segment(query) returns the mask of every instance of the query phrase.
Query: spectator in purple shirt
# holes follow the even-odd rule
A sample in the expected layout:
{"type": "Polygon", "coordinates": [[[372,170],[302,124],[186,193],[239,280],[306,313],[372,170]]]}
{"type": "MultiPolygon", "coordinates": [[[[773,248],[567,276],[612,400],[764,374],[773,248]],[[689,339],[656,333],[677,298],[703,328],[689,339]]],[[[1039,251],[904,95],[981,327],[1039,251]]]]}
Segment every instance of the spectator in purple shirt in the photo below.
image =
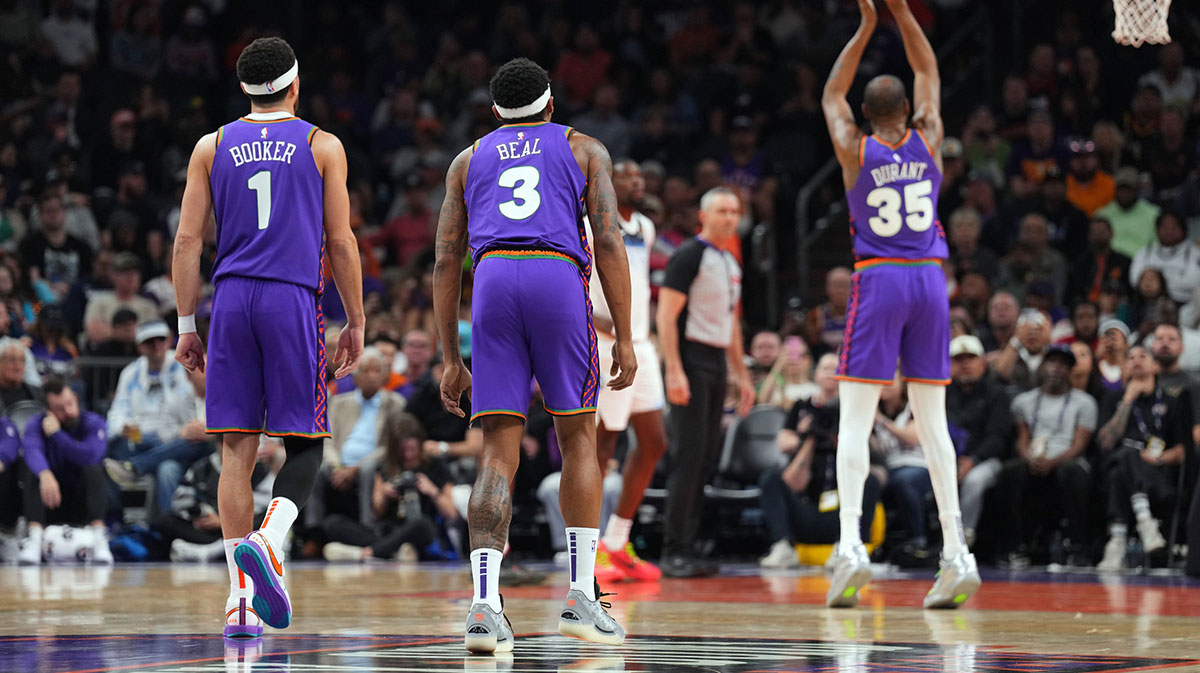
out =
{"type": "Polygon", "coordinates": [[[51,379],[42,387],[48,411],[30,418],[24,434],[25,476],[24,513],[28,521],[28,535],[21,543],[18,560],[23,564],[39,564],[42,559],[42,533],[46,523],[61,523],[77,526],[86,523],[91,527],[94,541],[90,559],[98,563],[112,563],[103,522],[107,500],[108,486],[102,461],[107,451],[107,425],[104,418],[92,412],[81,411],[75,393],[60,379],[51,379]]]}

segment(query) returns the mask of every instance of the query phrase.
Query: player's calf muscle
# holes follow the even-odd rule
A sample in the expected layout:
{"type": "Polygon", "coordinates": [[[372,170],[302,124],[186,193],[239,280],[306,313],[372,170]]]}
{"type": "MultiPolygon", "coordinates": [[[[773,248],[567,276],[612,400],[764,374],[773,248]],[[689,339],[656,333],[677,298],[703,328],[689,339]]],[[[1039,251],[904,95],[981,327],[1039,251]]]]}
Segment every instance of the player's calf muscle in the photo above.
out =
{"type": "Polygon", "coordinates": [[[509,488],[509,480],[493,467],[484,466],[478,475],[470,501],[468,511],[468,519],[470,534],[470,544],[472,549],[488,548],[503,549],[506,542],[507,534],[512,512],[511,496],[509,488]]]}

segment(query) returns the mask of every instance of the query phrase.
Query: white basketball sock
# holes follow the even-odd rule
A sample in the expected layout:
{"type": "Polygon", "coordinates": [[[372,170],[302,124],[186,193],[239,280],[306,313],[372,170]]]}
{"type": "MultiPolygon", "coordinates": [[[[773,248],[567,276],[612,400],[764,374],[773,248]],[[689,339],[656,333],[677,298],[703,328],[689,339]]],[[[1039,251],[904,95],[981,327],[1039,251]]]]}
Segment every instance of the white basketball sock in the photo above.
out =
{"type": "Polygon", "coordinates": [[[249,597],[253,595],[253,587],[252,580],[244,574],[234,561],[234,549],[241,539],[224,539],[223,543],[230,580],[230,598],[241,597],[249,597]]]}
{"type": "Polygon", "coordinates": [[[869,437],[873,427],[882,389],[880,385],[846,381],[840,381],[839,385],[840,413],[836,459],[836,471],[839,501],[840,545],[847,547],[862,541],[860,532],[864,487],[869,471],[869,437]]]}
{"type": "Polygon", "coordinates": [[[1131,507],[1135,515],[1135,520],[1139,523],[1153,519],[1150,505],[1147,494],[1143,493],[1135,493],[1131,495],[1131,507]]]}
{"type": "Polygon", "coordinates": [[[623,518],[613,513],[609,518],[603,538],[604,545],[611,552],[623,550],[628,542],[633,520],[623,518]]]}
{"type": "Polygon", "coordinates": [[[499,612],[502,608],[499,591],[499,578],[503,554],[500,550],[487,548],[473,550],[470,555],[474,590],[473,603],[486,603],[494,612],[499,612]]]}
{"type": "Polygon", "coordinates": [[[297,516],[298,510],[294,502],[285,497],[277,497],[272,499],[268,506],[267,513],[259,530],[276,549],[276,551],[282,551],[289,531],[297,516]]]}
{"type": "Polygon", "coordinates": [[[920,442],[925,455],[931,482],[938,508],[943,537],[942,558],[951,559],[967,549],[962,526],[958,489],[956,452],[948,431],[945,402],[945,386],[931,384],[909,383],[908,393],[920,442]]]}
{"type": "Polygon", "coordinates": [[[571,576],[570,589],[580,591],[591,600],[595,600],[594,588],[595,584],[594,576],[595,554],[599,533],[599,528],[566,527],[568,542],[569,564],[571,576]]]}

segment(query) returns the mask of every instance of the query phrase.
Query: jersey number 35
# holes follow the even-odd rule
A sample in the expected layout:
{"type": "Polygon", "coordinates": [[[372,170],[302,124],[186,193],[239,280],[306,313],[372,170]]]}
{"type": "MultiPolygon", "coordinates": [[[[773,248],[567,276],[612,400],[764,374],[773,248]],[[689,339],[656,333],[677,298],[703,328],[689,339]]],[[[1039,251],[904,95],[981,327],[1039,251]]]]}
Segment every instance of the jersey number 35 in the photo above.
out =
{"type": "Polygon", "coordinates": [[[889,186],[879,187],[869,192],[866,198],[867,205],[878,209],[878,215],[869,218],[868,222],[872,232],[881,237],[891,237],[897,235],[905,224],[913,232],[923,232],[929,229],[934,220],[935,213],[932,198],[932,183],[929,179],[908,184],[903,187],[903,196],[896,188],[889,186]],[[905,214],[900,213],[903,206],[905,214]]]}

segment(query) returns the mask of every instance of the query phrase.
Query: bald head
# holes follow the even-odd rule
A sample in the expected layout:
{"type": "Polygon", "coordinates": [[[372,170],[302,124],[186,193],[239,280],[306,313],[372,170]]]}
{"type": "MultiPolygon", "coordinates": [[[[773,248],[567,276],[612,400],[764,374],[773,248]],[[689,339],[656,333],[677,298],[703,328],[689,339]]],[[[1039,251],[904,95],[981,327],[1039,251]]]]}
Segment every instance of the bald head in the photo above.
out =
{"type": "Polygon", "coordinates": [[[873,122],[885,122],[907,117],[907,102],[905,86],[900,79],[892,75],[881,75],[874,78],[867,84],[864,94],[863,110],[866,116],[873,122]]]}

